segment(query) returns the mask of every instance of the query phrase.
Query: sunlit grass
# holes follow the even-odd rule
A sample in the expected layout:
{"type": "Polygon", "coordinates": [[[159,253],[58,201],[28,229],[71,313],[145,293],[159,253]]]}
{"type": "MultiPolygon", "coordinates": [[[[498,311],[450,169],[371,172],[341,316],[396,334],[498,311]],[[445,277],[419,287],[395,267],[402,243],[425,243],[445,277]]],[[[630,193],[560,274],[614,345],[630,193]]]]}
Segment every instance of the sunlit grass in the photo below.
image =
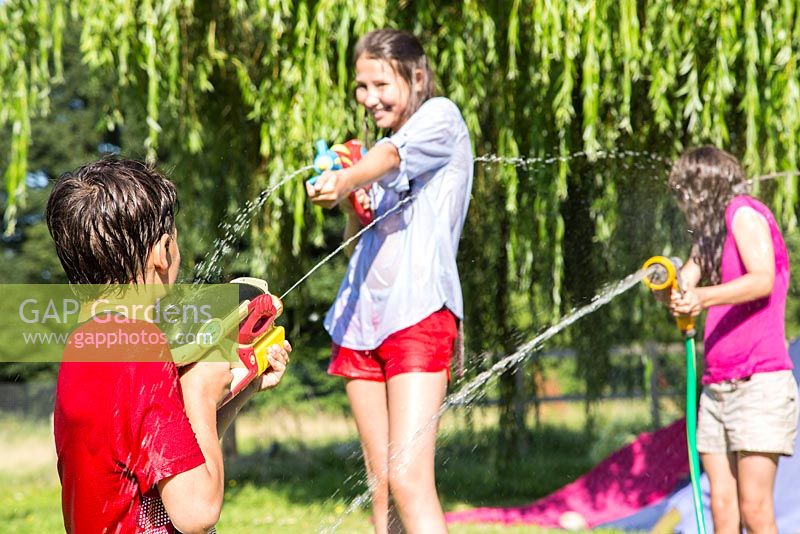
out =
{"type": "MultiPolygon", "coordinates": [[[[228,462],[225,503],[218,531],[222,533],[280,532],[306,534],[340,522],[338,533],[372,532],[366,508],[343,514],[353,500],[366,490],[356,431],[352,420],[344,413],[318,413],[262,410],[245,414],[238,422],[239,457],[228,462]]],[[[528,450],[524,457],[514,460],[498,446],[496,429],[498,409],[485,407],[448,413],[442,422],[437,459],[437,476],[442,503],[447,511],[482,506],[504,506],[526,504],[567,484],[591,468],[602,457],[632,439],[648,426],[648,406],[642,401],[623,402],[601,402],[596,413],[596,437],[590,440],[583,430],[584,414],[580,404],[543,405],[538,429],[531,418],[528,450]]],[[[0,418],[0,458],[15,458],[14,462],[0,461],[0,520],[8,532],[31,534],[63,532],[60,509],[60,498],[49,420],[34,422],[5,417],[0,418]]],[[[451,532],[466,534],[500,532],[509,534],[556,532],[527,526],[452,525],[451,532]]]]}

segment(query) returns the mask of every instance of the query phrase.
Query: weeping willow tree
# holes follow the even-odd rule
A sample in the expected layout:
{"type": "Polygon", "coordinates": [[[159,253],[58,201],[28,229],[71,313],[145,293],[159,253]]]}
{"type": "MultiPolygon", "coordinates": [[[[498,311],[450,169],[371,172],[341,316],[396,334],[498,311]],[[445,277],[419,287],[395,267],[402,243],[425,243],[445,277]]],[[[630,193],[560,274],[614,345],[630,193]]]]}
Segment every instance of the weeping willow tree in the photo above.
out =
{"type": "MultiPolygon", "coordinates": [[[[2,169],[6,180],[5,227],[12,227],[17,206],[23,201],[31,118],[48,114],[49,95],[62,81],[62,37],[65,31],[80,33],[80,50],[90,75],[108,76],[115,82],[107,104],[107,127],[124,129],[135,123],[146,130],[141,146],[126,149],[169,164],[181,192],[192,260],[202,258],[218,228],[238,207],[310,160],[314,139],[340,140],[362,134],[363,116],[353,101],[352,47],[360,34],[385,25],[409,29],[420,36],[439,74],[439,89],[461,106],[477,153],[523,158],[519,166],[479,162],[461,261],[468,311],[468,337],[470,352],[495,357],[593,295],[602,284],[634,270],[645,256],[685,244],[680,222],[662,184],[668,163],[684,146],[712,142],[740,155],[751,174],[797,169],[800,104],[797,63],[800,40],[800,10],[793,0],[590,0],[570,2],[531,0],[442,2],[339,0],[130,0],[112,3],[99,0],[6,0],[0,3],[0,121],[9,128],[12,142],[2,169]]],[[[305,201],[302,179],[286,183],[259,211],[249,233],[234,244],[240,268],[285,287],[335,243],[324,215],[305,201]]],[[[581,330],[566,333],[562,341],[577,346],[588,393],[596,398],[609,375],[608,347],[615,341],[653,336],[646,317],[653,314],[652,302],[626,295],[581,330]]],[[[796,226],[797,178],[789,175],[761,189],[787,228],[796,226]]],[[[302,288],[289,310],[300,309],[309,290],[302,288]]],[[[525,416],[511,410],[508,416],[518,421],[525,416]]]]}

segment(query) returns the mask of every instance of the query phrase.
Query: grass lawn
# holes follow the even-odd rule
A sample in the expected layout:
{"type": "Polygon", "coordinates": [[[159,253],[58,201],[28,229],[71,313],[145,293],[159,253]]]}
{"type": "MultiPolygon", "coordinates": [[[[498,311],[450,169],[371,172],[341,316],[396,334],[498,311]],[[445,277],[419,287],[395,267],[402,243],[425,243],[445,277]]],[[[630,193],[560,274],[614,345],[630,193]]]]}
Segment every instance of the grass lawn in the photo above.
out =
{"type": "MultiPolygon", "coordinates": [[[[345,414],[294,412],[247,413],[237,422],[238,457],[228,462],[225,503],[218,531],[223,534],[240,534],[257,532],[310,533],[338,524],[337,533],[371,533],[367,509],[361,508],[345,513],[352,501],[366,490],[355,426],[345,414]]],[[[529,449],[523,458],[514,460],[497,446],[496,428],[496,409],[476,409],[470,412],[471,423],[467,425],[465,412],[450,413],[443,419],[437,456],[437,477],[443,505],[447,511],[478,506],[503,506],[524,504],[550,493],[584,473],[608,453],[634,438],[636,433],[647,429],[647,405],[638,402],[608,402],[600,404],[596,437],[590,441],[583,432],[582,408],[578,405],[546,406],[539,428],[531,432],[529,449]]],[[[59,485],[54,465],[55,459],[47,421],[31,422],[0,416],[0,521],[8,532],[38,534],[63,532],[60,513],[59,485]]],[[[481,525],[452,525],[452,533],[545,533],[546,529],[481,525]]]]}

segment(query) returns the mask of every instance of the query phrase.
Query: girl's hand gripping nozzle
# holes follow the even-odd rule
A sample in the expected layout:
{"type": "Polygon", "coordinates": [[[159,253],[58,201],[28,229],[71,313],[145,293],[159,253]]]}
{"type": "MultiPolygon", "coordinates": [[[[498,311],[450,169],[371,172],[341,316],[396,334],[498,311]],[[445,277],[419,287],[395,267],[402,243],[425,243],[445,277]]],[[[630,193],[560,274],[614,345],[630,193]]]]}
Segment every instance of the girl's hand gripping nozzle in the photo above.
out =
{"type": "MultiPolygon", "coordinates": [[[[664,256],[653,256],[646,261],[643,266],[645,273],[643,281],[647,287],[654,291],[671,290],[679,290],[683,295],[684,289],[680,275],[680,271],[682,267],[682,261],[676,257],[668,258],[664,256]]],[[[696,333],[693,317],[686,315],[676,317],[677,325],[685,337],[693,337],[696,333]]]]}

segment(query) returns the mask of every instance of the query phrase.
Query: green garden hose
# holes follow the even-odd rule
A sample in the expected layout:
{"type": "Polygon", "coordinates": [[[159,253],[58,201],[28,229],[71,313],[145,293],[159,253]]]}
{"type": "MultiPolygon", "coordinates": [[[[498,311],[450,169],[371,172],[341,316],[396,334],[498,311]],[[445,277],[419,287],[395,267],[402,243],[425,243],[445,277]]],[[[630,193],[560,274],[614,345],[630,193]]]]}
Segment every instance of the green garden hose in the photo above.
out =
{"type": "MultiPolygon", "coordinates": [[[[700,464],[696,441],[697,427],[697,390],[695,336],[694,318],[689,316],[677,316],[676,321],[677,325],[684,336],[686,359],[686,430],[690,473],[697,530],[698,534],[706,534],[702,499],[700,489],[700,464]]],[[[681,262],[679,258],[669,258],[662,256],[655,256],[648,259],[643,266],[644,275],[643,282],[653,291],[683,291],[680,274],[681,262]]]]}
{"type": "Polygon", "coordinates": [[[700,464],[696,441],[697,425],[697,402],[696,379],[696,356],[694,336],[685,336],[686,368],[686,430],[690,472],[696,523],[699,534],[706,534],[700,486],[700,464]]]}

